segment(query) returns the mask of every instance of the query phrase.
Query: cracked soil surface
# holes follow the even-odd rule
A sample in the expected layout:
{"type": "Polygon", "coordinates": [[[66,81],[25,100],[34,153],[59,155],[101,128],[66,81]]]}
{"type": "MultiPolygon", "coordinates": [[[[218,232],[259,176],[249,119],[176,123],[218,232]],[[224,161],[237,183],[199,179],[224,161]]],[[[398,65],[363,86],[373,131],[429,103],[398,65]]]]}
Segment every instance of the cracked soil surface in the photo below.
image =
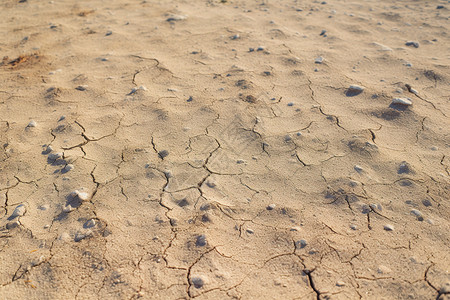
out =
{"type": "Polygon", "coordinates": [[[0,299],[450,299],[450,181],[450,136],[449,7],[447,1],[355,1],[231,0],[155,1],[94,0],[70,1],[5,0],[0,5],[0,123],[0,299]],[[393,98],[410,98],[412,105],[391,104],[393,98]],[[351,84],[365,88],[362,93],[347,90],[351,84]]]}

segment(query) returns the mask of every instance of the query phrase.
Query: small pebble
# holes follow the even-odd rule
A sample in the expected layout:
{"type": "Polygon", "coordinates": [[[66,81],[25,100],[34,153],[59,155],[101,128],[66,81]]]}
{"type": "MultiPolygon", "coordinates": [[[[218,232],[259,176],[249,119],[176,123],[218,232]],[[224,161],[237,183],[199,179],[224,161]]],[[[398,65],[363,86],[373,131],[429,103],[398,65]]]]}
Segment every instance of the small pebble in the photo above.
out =
{"type": "Polygon", "coordinates": [[[419,48],[419,43],[414,41],[409,41],[404,44],[407,46],[412,46],[416,48],[419,48]]]}
{"type": "Polygon", "coordinates": [[[385,226],[384,224],[384,230],[389,231],[393,231],[394,230],[394,226],[390,224],[386,224],[385,226]]]}
{"type": "Polygon", "coordinates": [[[257,51],[263,51],[265,48],[266,47],[260,46],[257,48],[257,51]]]}
{"type": "Polygon", "coordinates": [[[44,229],[48,229],[50,226],[51,225],[48,224],[44,225],[44,229]]]}
{"type": "Polygon", "coordinates": [[[200,277],[193,277],[191,280],[191,284],[193,284],[195,288],[199,289],[203,287],[205,283],[203,279],[200,277]]]}
{"type": "Polygon", "coordinates": [[[341,286],[345,286],[345,282],[341,281],[337,281],[336,284],[336,286],[343,287],[341,286]]]}
{"type": "Polygon", "coordinates": [[[6,227],[8,230],[13,229],[20,226],[20,223],[18,219],[7,223],[6,226],[6,227]]]}
{"type": "Polygon", "coordinates": [[[167,150],[163,150],[158,152],[158,156],[162,159],[163,159],[169,155],[169,152],[167,150]]]}
{"type": "Polygon", "coordinates": [[[76,189],[73,193],[72,191],[72,196],[74,196],[79,197],[77,198],[83,201],[87,201],[90,200],[91,196],[88,192],[81,191],[77,190],[76,189]]]}
{"type": "Polygon", "coordinates": [[[272,210],[275,209],[276,205],[275,204],[272,204],[268,205],[266,209],[268,210],[272,210]]]}
{"type": "Polygon", "coordinates": [[[249,48],[249,52],[254,52],[255,49],[253,48],[249,48]]]}
{"type": "Polygon", "coordinates": [[[191,96],[185,101],[190,102],[194,101],[193,100],[193,97],[191,96]]]}
{"type": "Polygon", "coordinates": [[[105,36],[109,36],[112,35],[112,31],[107,31],[105,35],[105,36]]]}
{"type": "Polygon", "coordinates": [[[394,98],[391,103],[392,104],[408,106],[412,105],[412,103],[411,99],[407,98],[394,98]]]}
{"type": "Polygon", "coordinates": [[[436,146],[432,146],[431,149],[433,151],[437,151],[438,149],[438,147],[436,146]]]}
{"type": "Polygon", "coordinates": [[[300,248],[305,248],[307,245],[307,241],[303,239],[301,240],[300,240],[296,242],[296,246],[298,246],[300,248]]]}
{"type": "Polygon", "coordinates": [[[26,206],[23,204],[21,204],[16,207],[11,215],[10,219],[12,219],[23,216],[26,212],[26,206]]]}
{"type": "Polygon", "coordinates": [[[355,96],[360,94],[364,91],[364,87],[362,87],[358,85],[350,85],[346,92],[346,95],[349,96],[355,96]]]}
{"type": "Polygon", "coordinates": [[[66,119],[66,116],[63,115],[59,118],[58,122],[66,119]]]}
{"type": "Polygon", "coordinates": [[[45,205],[41,205],[37,208],[44,211],[48,209],[49,207],[49,205],[47,204],[43,204],[45,205]]]}
{"type": "Polygon", "coordinates": [[[246,232],[250,234],[254,234],[254,231],[252,229],[248,228],[247,227],[246,232]]]}
{"type": "Polygon", "coordinates": [[[81,86],[77,86],[75,89],[79,91],[86,91],[86,90],[88,86],[86,85],[79,85],[81,86]]]}
{"type": "Polygon", "coordinates": [[[295,134],[299,137],[303,134],[300,132],[298,132],[295,134]]]}
{"type": "Polygon", "coordinates": [[[57,153],[51,153],[48,155],[48,159],[52,161],[54,161],[63,157],[63,153],[59,152],[57,153]]]}
{"type": "Polygon", "coordinates": [[[377,270],[378,273],[383,274],[387,274],[392,272],[393,271],[389,268],[383,265],[380,265],[377,270]]]}
{"type": "Polygon", "coordinates": [[[181,21],[186,19],[187,17],[183,15],[180,15],[172,14],[165,20],[168,22],[181,21]]]}
{"type": "Polygon", "coordinates": [[[286,105],[289,106],[293,106],[295,104],[292,102],[290,102],[286,105]]]}
{"type": "Polygon", "coordinates": [[[413,209],[412,211],[411,209],[411,214],[415,215],[417,217],[421,217],[422,215],[422,214],[419,210],[415,209],[413,209]]]}
{"type": "Polygon", "coordinates": [[[86,221],[84,225],[82,226],[85,228],[91,228],[95,226],[96,224],[96,223],[95,219],[91,219],[87,221],[86,221]]]}
{"type": "Polygon", "coordinates": [[[322,63],[324,59],[324,58],[320,56],[316,58],[315,61],[316,64],[322,64],[322,63]]]}
{"type": "Polygon", "coordinates": [[[145,91],[148,89],[144,86],[140,86],[138,87],[134,87],[128,95],[131,95],[135,93],[140,90],[145,91]]]}
{"type": "Polygon", "coordinates": [[[357,225],[351,224],[350,227],[352,230],[357,230],[357,225]]]}
{"type": "Polygon", "coordinates": [[[233,40],[239,39],[240,38],[239,34],[237,34],[233,36],[230,38],[233,40]]]}
{"type": "Polygon", "coordinates": [[[200,235],[198,236],[197,237],[196,242],[196,246],[201,247],[206,246],[207,242],[206,237],[205,235],[200,235]]]}
{"type": "Polygon", "coordinates": [[[400,174],[407,174],[411,173],[411,168],[409,164],[405,161],[404,161],[399,165],[397,173],[400,174]]]}
{"type": "Polygon", "coordinates": [[[423,201],[422,199],[422,204],[427,207],[432,206],[432,204],[430,200],[426,199],[424,199],[423,201]]]}
{"type": "Polygon", "coordinates": [[[42,154],[46,155],[52,152],[53,151],[53,147],[50,145],[49,144],[43,152],[42,150],[42,154]]]}
{"type": "Polygon", "coordinates": [[[438,9],[443,9],[446,8],[442,5],[439,5],[435,8],[438,9]]]}
{"type": "Polygon", "coordinates": [[[37,123],[33,120],[32,120],[28,123],[27,127],[36,127],[37,125],[37,123]]]}
{"type": "Polygon", "coordinates": [[[355,165],[354,168],[354,170],[358,172],[358,173],[362,173],[363,172],[363,168],[361,166],[357,165],[355,165]]]}
{"type": "Polygon", "coordinates": [[[322,30],[320,34],[320,36],[325,36],[325,35],[327,31],[326,30],[322,30]]]}
{"type": "Polygon", "coordinates": [[[63,208],[63,212],[68,213],[74,210],[74,208],[69,204],[63,208]]]}
{"type": "Polygon", "coordinates": [[[65,169],[63,169],[65,173],[70,171],[74,169],[74,166],[72,164],[68,164],[63,168],[65,169]]]}
{"type": "Polygon", "coordinates": [[[292,140],[292,138],[288,135],[287,134],[284,138],[285,142],[288,142],[292,140]]]}

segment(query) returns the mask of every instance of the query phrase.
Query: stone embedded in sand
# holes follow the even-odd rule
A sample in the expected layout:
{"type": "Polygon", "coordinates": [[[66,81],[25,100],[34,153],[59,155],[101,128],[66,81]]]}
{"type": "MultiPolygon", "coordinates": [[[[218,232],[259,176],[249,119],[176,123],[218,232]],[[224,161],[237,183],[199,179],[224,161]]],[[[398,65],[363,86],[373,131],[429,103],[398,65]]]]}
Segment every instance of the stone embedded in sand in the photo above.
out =
{"type": "Polygon", "coordinates": [[[75,89],[79,91],[86,91],[88,86],[86,85],[79,85],[81,86],[77,86],[75,89]]]}
{"type": "Polygon", "coordinates": [[[84,225],[82,226],[85,228],[91,228],[95,226],[96,224],[96,223],[95,219],[91,219],[87,221],[86,221],[84,225]]]}
{"type": "Polygon", "coordinates": [[[168,22],[172,22],[185,20],[188,17],[184,15],[170,14],[166,20],[168,22]]]}
{"type": "Polygon", "coordinates": [[[33,120],[32,120],[28,123],[27,128],[36,127],[37,125],[37,123],[33,120]]]}
{"type": "Polygon", "coordinates": [[[200,235],[198,236],[197,237],[196,242],[196,246],[201,247],[206,246],[207,242],[206,237],[205,235],[200,235]]]}
{"type": "Polygon", "coordinates": [[[354,166],[355,171],[359,172],[357,173],[362,173],[363,172],[363,168],[361,166],[357,165],[354,166]]]}
{"type": "Polygon", "coordinates": [[[315,61],[316,64],[322,64],[324,60],[325,59],[321,56],[320,56],[316,58],[315,61]]]}
{"type": "Polygon", "coordinates": [[[391,103],[391,105],[401,105],[408,106],[412,105],[412,103],[411,99],[407,98],[394,98],[391,103]]]}
{"type": "Polygon", "coordinates": [[[412,209],[411,212],[411,214],[415,215],[417,217],[421,217],[422,215],[422,214],[419,210],[415,209],[412,209]]]}
{"type": "Polygon", "coordinates": [[[307,245],[307,241],[303,239],[300,240],[296,242],[296,247],[302,248],[301,249],[306,247],[307,245]]]}
{"type": "Polygon", "coordinates": [[[83,190],[82,188],[81,192],[80,190],[76,190],[71,193],[71,196],[75,198],[76,196],[79,200],[84,201],[88,201],[90,200],[92,196],[91,194],[83,190]]]}
{"type": "Polygon", "coordinates": [[[72,164],[68,164],[64,167],[63,171],[66,172],[68,172],[74,169],[74,166],[72,164]]]}
{"type": "Polygon", "coordinates": [[[417,220],[422,221],[424,220],[422,214],[419,210],[415,209],[413,209],[411,210],[411,214],[412,214],[417,217],[417,220]]]}
{"type": "Polygon", "coordinates": [[[350,227],[352,230],[357,230],[358,229],[357,225],[353,224],[351,224],[350,227]]]}
{"type": "Polygon", "coordinates": [[[399,174],[408,174],[412,172],[411,169],[410,164],[405,161],[403,161],[399,166],[397,172],[399,174]]]}
{"type": "Polygon", "coordinates": [[[23,204],[21,204],[16,207],[11,215],[10,219],[12,219],[23,216],[26,212],[26,206],[23,204]]]}
{"type": "Polygon", "coordinates": [[[341,287],[346,285],[345,282],[341,281],[337,281],[336,284],[336,286],[341,287]]]}
{"type": "Polygon", "coordinates": [[[191,279],[191,284],[194,285],[195,288],[199,289],[203,287],[205,283],[205,282],[204,278],[200,277],[194,277],[192,278],[191,279]]]}
{"type": "Polygon", "coordinates": [[[389,231],[394,231],[394,226],[390,224],[386,224],[385,226],[384,224],[384,230],[389,231]]]}
{"type": "Polygon", "coordinates": [[[56,161],[56,160],[61,158],[63,157],[63,153],[59,152],[57,153],[51,153],[48,155],[48,159],[52,161],[56,161]]]}
{"type": "Polygon", "coordinates": [[[42,151],[42,154],[46,155],[52,152],[53,151],[53,147],[50,145],[48,145],[45,150],[42,151]]]}
{"type": "Polygon", "coordinates": [[[10,222],[9,221],[6,225],[6,228],[9,230],[20,226],[20,223],[18,219],[15,220],[10,222]]]}
{"type": "Polygon", "coordinates": [[[272,204],[268,205],[266,209],[268,210],[272,210],[275,209],[276,205],[277,204],[272,204]]]}
{"type": "Polygon", "coordinates": [[[237,34],[233,36],[230,38],[233,40],[239,39],[240,38],[239,34],[237,34]]]}
{"type": "Polygon", "coordinates": [[[360,94],[364,91],[364,87],[362,87],[358,85],[350,85],[348,89],[346,91],[346,96],[355,96],[360,94]]]}
{"type": "Polygon", "coordinates": [[[248,229],[247,227],[246,232],[250,234],[254,234],[254,230],[249,228],[248,229]]]}
{"type": "Polygon", "coordinates": [[[158,156],[162,159],[163,159],[169,155],[169,152],[167,150],[163,150],[158,152],[158,156]]]}
{"type": "Polygon", "coordinates": [[[63,208],[63,212],[66,213],[68,213],[74,210],[74,208],[69,204],[63,208]]]}
{"type": "Polygon", "coordinates": [[[380,265],[378,268],[377,272],[381,274],[387,274],[392,272],[393,271],[389,268],[383,265],[380,265]]]}
{"type": "Polygon", "coordinates": [[[409,41],[404,44],[407,46],[412,46],[416,48],[419,48],[419,43],[414,41],[409,41]]]}
{"type": "Polygon", "coordinates": [[[426,199],[424,199],[423,201],[422,199],[422,204],[427,207],[432,206],[432,204],[430,200],[426,199]]]}
{"type": "Polygon", "coordinates": [[[145,91],[148,89],[144,86],[140,86],[138,87],[134,87],[128,95],[131,95],[141,90],[144,91],[145,91]]]}

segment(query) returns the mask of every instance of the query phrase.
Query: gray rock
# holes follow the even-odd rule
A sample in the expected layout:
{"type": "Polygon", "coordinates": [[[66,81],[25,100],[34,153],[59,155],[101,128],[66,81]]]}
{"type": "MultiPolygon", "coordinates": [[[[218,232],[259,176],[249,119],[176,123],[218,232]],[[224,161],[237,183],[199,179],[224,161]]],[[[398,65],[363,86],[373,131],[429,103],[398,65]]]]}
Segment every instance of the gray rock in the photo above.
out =
{"type": "Polygon", "coordinates": [[[422,199],[422,204],[427,207],[432,206],[432,204],[430,200],[426,199],[424,199],[423,201],[422,199]]]}
{"type": "Polygon", "coordinates": [[[266,209],[268,210],[272,210],[275,209],[276,205],[275,204],[272,204],[268,205],[266,209]]]}
{"type": "Polygon", "coordinates": [[[11,220],[12,219],[23,216],[26,212],[26,206],[23,204],[19,204],[14,210],[9,219],[11,220]]]}
{"type": "Polygon", "coordinates": [[[205,235],[198,235],[196,241],[196,245],[197,247],[201,247],[206,246],[207,242],[206,237],[205,235]]]}
{"type": "Polygon", "coordinates": [[[414,41],[409,41],[404,44],[407,46],[412,46],[416,48],[419,48],[419,43],[414,41]]]}
{"type": "Polygon", "coordinates": [[[296,247],[301,248],[301,249],[306,247],[307,245],[307,241],[303,239],[296,242],[296,247]]]}
{"type": "Polygon", "coordinates": [[[352,97],[360,94],[364,91],[364,87],[358,86],[360,85],[350,85],[348,89],[346,91],[346,96],[352,97]]]}
{"type": "Polygon", "coordinates": [[[205,283],[203,279],[200,277],[193,277],[191,280],[191,284],[193,284],[195,288],[199,289],[203,287],[205,283]]]}
{"type": "Polygon", "coordinates": [[[32,120],[28,123],[27,128],[36,127],[37,125],[37,123],[33,120],[32,120]]]}
{"type": "Polygon", "coordinates": [[[322,64],[322,63],[324,60],[325,59],[321,56],[320,56],[316,58],[315,61],[316,64],[322,64]]]}

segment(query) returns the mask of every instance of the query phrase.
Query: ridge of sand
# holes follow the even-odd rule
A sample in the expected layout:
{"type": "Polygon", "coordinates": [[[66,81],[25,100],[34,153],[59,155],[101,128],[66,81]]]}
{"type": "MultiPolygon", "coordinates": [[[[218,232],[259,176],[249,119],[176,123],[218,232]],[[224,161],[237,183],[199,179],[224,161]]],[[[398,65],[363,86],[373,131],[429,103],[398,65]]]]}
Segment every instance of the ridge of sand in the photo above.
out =
{"type": "Polygon", "coordinates": [[[449,3],[445,1],[198,1],[123,1],[115,0],[69,1],[5,0],[0,3],[0,51],[3,58],[0,69],[0,299],[440,299],[449,299],[450,192],[449,169],[450,162],[449,3]]]}

